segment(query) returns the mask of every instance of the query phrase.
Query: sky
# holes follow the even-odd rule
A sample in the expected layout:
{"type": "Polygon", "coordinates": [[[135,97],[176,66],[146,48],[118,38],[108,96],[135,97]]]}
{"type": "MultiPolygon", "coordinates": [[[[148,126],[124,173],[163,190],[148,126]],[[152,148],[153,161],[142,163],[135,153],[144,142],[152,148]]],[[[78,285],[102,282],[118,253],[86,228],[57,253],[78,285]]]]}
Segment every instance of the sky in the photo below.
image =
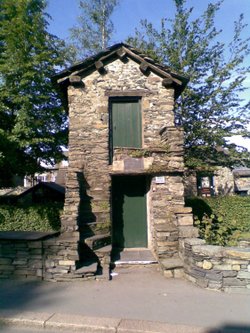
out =
{"type": "MultiPolygon", "coordinates": [[[[121,0],[114,12],[112,18],[115,28],[115,32],[113,38],[113,43],[124,41],[128,35],[133,33],[136,27],[138,26],[141,19],[147,19],[157,27],[160,23],[162,17],[173,17],[174,11],[174,7],[173,0],[121,0]]],[[[51,15],[50,28],[51,32],[62,38],[67,38],[69,34],[69,29],[76,24],[77,16],[79,15],[78,6],[78,0],[48,0],[47,12],[51,15]]],[[[244,13],[245,21],[250,23],[250,0],[225,0],[216,18],[216,25],[223,30],[223,37],[226,41],[231,36],[233,23],[241,13],[244,13]]],[[[215,0],[187,0],[187,5],[194,7],[194,16],[201,15],[209,2],[215,3],[215,0]]]]}
{"type": "MultiPolygon", "coordinates": [[[[133,34],[135,30],[140,24],[140,20],[146,19],[156,27],[160,27],[161,19],[174,17],[174,5],[173,0],[120,0],[119,4],[116,8],[112,16],[112,20],[114,24],[115,29],[112,40],[112,44],[125,41],[128,36],[133,34]]],[[[69,37],[69,29],[77,24],[77,18],[79,14],[78,6],[79,0],[48,0],[47,12],[51,17],[49,31],[60,38],[67,40],[69,37]]],[[[250,36],[250,4],[250,0],[225,0],[220,9],[217,13],[215,21],[216,28],[222,29],[221,37],[224,42],[229,42],[233,34],[233,24],[242,12],[244,14],[245,22],[249,24],[249,27],[245,30],[244,37],[250,36]]],[[[215,4],[216,0],[186,0],[187,5],[194,7],[193,14],[194,18],[202,14],[210,1],[215,4]]],[[[242,98],[249,99],[250,94],[250,74],[245,82],[245,86],[249,89],[244,94],[242,98]]],[[[244,140],[237,138],[237,143],[245,145],[250,151],[250,140],[244,140]]],[[[246,60],[246,64],[250,65],[250,57],[246,60]]]]}

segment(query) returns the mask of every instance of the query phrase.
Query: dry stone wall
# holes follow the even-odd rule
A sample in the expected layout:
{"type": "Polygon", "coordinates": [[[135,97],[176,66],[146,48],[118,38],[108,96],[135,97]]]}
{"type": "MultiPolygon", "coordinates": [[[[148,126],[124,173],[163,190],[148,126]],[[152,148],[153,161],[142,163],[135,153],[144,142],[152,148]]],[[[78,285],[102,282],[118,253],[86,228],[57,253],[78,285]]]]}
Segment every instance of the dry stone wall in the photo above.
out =
{"type": "Polygon", "coordinates": [[[187,279],[204,288],[229,292],[236,291],[242,291],[250,293],[250,248],[237,248],[206,245],[204,240],[198,239],[186,239],[185,242],[184,267],[185,271],[185,275],[187,279]]]}
{"type": "Polygon", "coordinates": [[[8,279],[12,278],[19,279],[23,278],[36,279],[42,279],[43,273],[43,258],[42,245],[41,241],[30,241],[28,242],[24,240],[0,240],[0,279],[8,279]]]}
{"type": "Polygon", "coordinates": [[[232,170],[230,168],[222,167],[221,168],[217,168],[216,172],[215,170],[214,181],[214,190],[216,195],[229,195],[234,193],[235,186],[234,183],[235,182],[232,170]]]}
{"type": "Polygon", "coordinates": [[[62,236],[44,240],[10,239],[0,240],[0,279],[25,279],[53,281],[70,281],[78,279],[96,279],[109,278],[107,269],[110,262],[109,253],[103,249],[99,251],[98,256],[100,260],[98,264],[94,264],[86,267],[81,267],[78,265],[79,261],[79,243],[62,235],[62,236]],[[99,276],[100,272],[103,275],[99,276]],[[107,271],[103,270],[104,267],[107,271]]]}

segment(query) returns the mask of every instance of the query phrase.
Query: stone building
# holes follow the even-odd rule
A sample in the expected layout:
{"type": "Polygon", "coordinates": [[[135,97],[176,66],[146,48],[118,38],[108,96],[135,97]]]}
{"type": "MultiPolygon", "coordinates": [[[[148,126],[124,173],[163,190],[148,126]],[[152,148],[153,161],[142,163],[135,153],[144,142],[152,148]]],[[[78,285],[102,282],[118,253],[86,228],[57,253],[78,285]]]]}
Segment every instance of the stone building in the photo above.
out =
{"type": "Polygon", "coordinates": [[[184,207],[183,168],[183,129],[175,126],[174,109],[175,99],[183,92],[188,80],[171,69],[158,64],[144,54],[126,44],[121,43],[113,46],[106,50],[57,74],[55,79],[66,100],[69,113],[69,164],[66,182],[66,196],[62,226],[63,236],[72,242],[78,242],[78,257],[76,268],[80,269],[89,263],[96,261],[103,272],[107,272],[112,255],[119,253],[129,248],[149,249],[169,276],[177,275],[182,266],[181,256],[184,238],[198,236],[193,224],[191,209],[184,207]]]}
{"type": "Polygon", "coordinates": [[[230,168],[226,167],[215,166],[213,171],[202,171],[186,170],[184,178],[184,189],[185,197],[199,196],[203,196],[205,197],[210,196],[227,195],[231,195],[235,193],[235,179],[233,171],[230,168]]]}
{"type": "MultiPolygon", "coordinates": [[[[156,63],[145,55],[125,44],[118,44],[60,73],[54,78],[65,98],[69,112],[69,163],[66,182],[66,194],[61,233],[19,232],[0,232],[0,279],[21,278],[32,278],[50,281],[70,281],[76,279],[109,278],[111,264],[126,253],[137,255],[140,262],[143,253],[150,254],[159,264],[166,277],[178,277],[183,276],[201,287],[218,290],[231,291],[239,288],[245,292],[249,291],[250,248],[225,248],[217,246],[206,245],[203,240],[197,239],[198,234],[197,229],[193,227],[193,217],[190,208],[184,207],[184,192],[183,133],[181,128],[175,126],[174,115],[174,103],[187,84],[187,79],[167,68],[156,63]]],[[[207,175],[203,175],[205,188],[211,186],[207,175]]],[[[250,173],[245,171],[238,173],[238,178],[247,177],[250,173]]],[[[227,183],[229,188],[231,177],[224,176],[223,184],[227,183]]]]}
{"type": "Polygon", "coordinates": [[[232,169],[227,167],[222,167],[218,166],[213,169],[215,170],[210,172],[202,171],[198,171],[186,170],[184,177],[184,189],[185,197],[200,196],[208,196],[233,195],[237,194],[244,196],[250,194],[250,169],[244,167],[232,169]]]}

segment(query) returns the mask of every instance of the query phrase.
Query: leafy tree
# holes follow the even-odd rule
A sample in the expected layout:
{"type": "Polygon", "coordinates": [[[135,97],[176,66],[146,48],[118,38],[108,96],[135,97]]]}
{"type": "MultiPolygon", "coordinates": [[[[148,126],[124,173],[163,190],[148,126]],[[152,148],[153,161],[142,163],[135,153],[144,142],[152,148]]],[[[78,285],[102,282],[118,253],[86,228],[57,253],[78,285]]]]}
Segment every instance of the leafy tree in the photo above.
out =
{"type": "Polygon", "coordinates": [[[70,31],[71,31],[71,40],[74,42],[69,45],[71,56],[71,62],[75,62],[76,60],[80,60],[87,56],[89,56],[100,51],[108,46],[114,28],[113,24],[111,20],[111,16],[115,8],[118,4],[119,0],[80,0],[79,4],[79,8],[81,13],[78,19],[78,26],[73,27],[70,31]]]}
{"type": "Polygon", "coordinates": [[[135,36],[129,38],[127,42],[143,50],[159,61],[180,73],[189,77],[190,81],[186,89],[176,102],[176,122],[183,125],[185,136],[185,147],[186,151],[185,158],[187,167],[205,167],[208,163],[231,166],[237,164],[249,164],[249,154],[244,148],[228,142],[227,137],[237,134],[246,137],[250,136],[248,129],[249,119],[249,101],[244,104],[240,97],[240,93],[244,91],[244,80],[249,72],[249,66],[244,66],[244,60],[250,53],[249,38],[245,39],[241,37],[246,25],[242,14],[235,23],[232,41],[227,45],[219,38],[222,31],[217,29],[214,22],[217,11],[221,8],[222,2],[209,3],[204,13],[197,18],[192,20],[193,8],[187,8],[185,0],[174,0],[176,11],[174,19],[162,18],[160,30],[155,29],[153,25],[146,20],[142,20],[140,29],[136,31],[135,36]]]}
{"type": "Polygon", "coordinates": [[[47,30],[48,25],[47,16],[44,12],[46,5],[44,0],[0,0],[0,7],[0,136],[0,185],[7,185],[11,176],[15,174],[21,175],[28,174],[34,174],[40,167],[40,161],[55,161],[61,158],[61,146],[67,142],[66,127],[66,114],[63,110],[56,92],[52,86],[50,78],[55,74],[55,67],[63,65],[62,51],[63,44],[55,37],[49,34],[47,30]]]}

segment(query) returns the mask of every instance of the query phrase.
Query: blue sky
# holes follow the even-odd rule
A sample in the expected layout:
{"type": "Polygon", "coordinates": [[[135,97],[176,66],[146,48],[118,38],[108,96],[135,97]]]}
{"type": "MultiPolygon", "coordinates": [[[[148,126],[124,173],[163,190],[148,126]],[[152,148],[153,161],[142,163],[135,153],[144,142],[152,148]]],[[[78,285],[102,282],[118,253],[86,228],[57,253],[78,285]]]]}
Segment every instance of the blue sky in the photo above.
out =
{"type": "MultiPolygon", "coordinates": [[[[174,13],[174,7],[173,0],[120,0],[119,4],[116,8],[112,17],[115,29],[112,40],[112,44],[124,41],[126,37],[134,33],[135,28],[139,26],[140,20],[145,18],[154,24],[155,27],[160,26],[161,18],[166,17],[173,17],[174,13]]],[[[49,28],[50,32],[61,38],[65,39],[69,38],[69,29],[77,24],[77,16],[79,15],[78,6],[79,0],[48,0],[47,12],[51,15],[50,26],[49,28]]],[[[233,33],[233,22],[238,19],[239,15],[243,13],[245,17],[245,22],[250,24],[250,0],[225,0],[217,14],[215,23],[218,28],[223,30],[221,36],[222,40],[226,42],[230,41],[233,33]]],[[[209,2],[215,3],[217,0],[187,0],[187,5],[194,7],[193,13],[195,18],[203,13],[209,2]]],[[[244,36],[250,36],[250,26],[246,30],[244,36]]],[[[245,86],[250,87],[250,74],[245,86]]],[[[250,66],[250,57],[247,62],[250,66]]],[[[247,94],[250,95],[250,90],[247,94]]]]}
{"type": "MultiPolygon", "coordinates": [[[[124,41],[128,35],[134,32],[135,27],[139,25],[140,20],[146,18],[156,26],[160,26],[160,21],[162,17],[173,17],[174,9],[173,0],[120,0],[120,4],[116,8],[112,18],[115,28],[115,32],[113,37],[113,41],[116,42],[124,41]]],[[[48,0],[47,12],[51,15],[50,28],[51,32],[62,38],[67,38],[69,28],[76,24],[76,19],[79,13],[78,10],[78,0],[48,0]]],[[[237,19],[240,13],[244,13],[246,22],[250,22],[250,0],[225,0],[216,18],[216,25],[223,30],[223,38],[228,39],[232,32],[233,21],[237,19]]],[[[187,5],[194,6],[194,15],[201,15],[209,2],[215,3],[215,0],[187,0],[187,5]]]]}
{"type": "MultiPolygon", "coordinates": [[[[113,35],[112,44],[124,41],[126,37],[134,33],[136,27],[138,27],[141,19],[148,19],[155,27],[159,27],[162,18],[167,17],[171,18],[174,14],[174,7],[173,0],[121,0],[113,13],[112,20],[114,24],[115,30],[113,35]]],[[[47,0],[48,4],[47,11],[51,17],[49,31],[63,39],[69,38],[69,29],[77,24],[77,16],[79,15],[78,6],[78,0],[47,0]]],[[[233,22],[238,19],[239,15],[243,12],[246,23],[250,24],[250,0],[225,0],[217,14],[215,22],[217,28],[222,29],[221,39],[225,42],[230,41],[233,33],[233,22]]],[[[204,12],[209,2],[215,3],[217,0],[187,0],[187,5],[194,7],[193,15],[196,17],[204,12]]],[[[250,74],[245,82],[245,86],[249,88],[244,94],[244,98],[249,99],[250,93],[250,74]]],[[[250,26],[246,30],[244,36],[250,36],[250,26]]],[[[245,63],[250,65],[250,58],[248,58],[245,63]]],[[[247,145],[250,151],[250,139],[247,145]]],[[[239,141],[239,144],[245,143],[239,141]]]]}

